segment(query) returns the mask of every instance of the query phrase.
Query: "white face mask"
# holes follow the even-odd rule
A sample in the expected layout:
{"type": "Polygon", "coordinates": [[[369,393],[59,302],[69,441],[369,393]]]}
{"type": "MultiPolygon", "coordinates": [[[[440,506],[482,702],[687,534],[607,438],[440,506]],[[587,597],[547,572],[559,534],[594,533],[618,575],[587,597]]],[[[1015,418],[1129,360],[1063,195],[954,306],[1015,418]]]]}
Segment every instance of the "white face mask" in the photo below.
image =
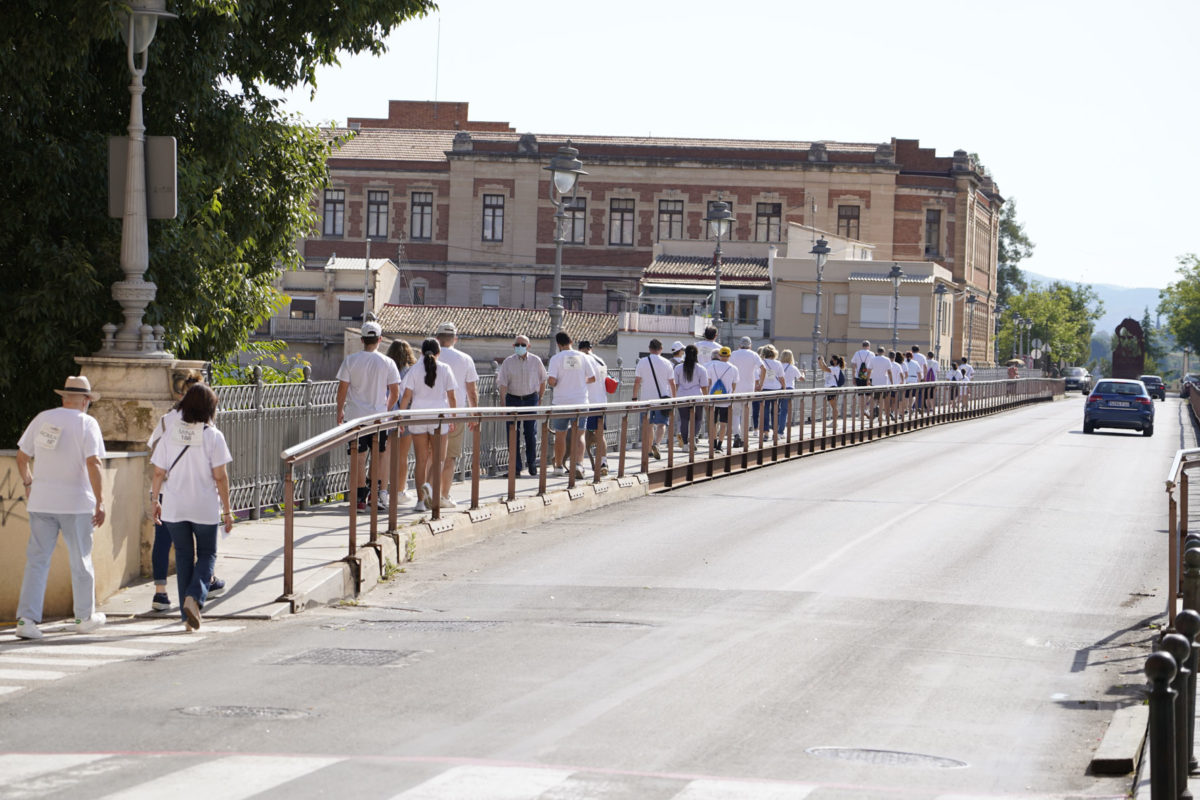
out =
{"type": "Polygon", "coordinates": [[[516,355],[521,356],[525,355],[527,352],[527,347],[524,345],[517,344],[519,345],[514,345],[514,351],[516,355]]]}

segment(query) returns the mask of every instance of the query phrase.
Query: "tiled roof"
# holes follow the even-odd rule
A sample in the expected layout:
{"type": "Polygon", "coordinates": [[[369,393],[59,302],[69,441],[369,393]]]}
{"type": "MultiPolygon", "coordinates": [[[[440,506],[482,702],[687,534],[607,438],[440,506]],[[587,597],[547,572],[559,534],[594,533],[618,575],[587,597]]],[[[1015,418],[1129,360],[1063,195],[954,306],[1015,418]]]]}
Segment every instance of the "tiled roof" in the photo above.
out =
{"type": "MultiPolygon", "coordinates": [[[[363,128],[356,135],[331,153],[332,158],[371,160],[425,161],[445,162],[445,152],[451,150],[455,131],[406,130],[379,128],[363,128]]],[[[340,128],[322,131],[328,136],[349,134],[349,129],[340,128]]]]}
{"type": "MultiPolygon", "coordinates": [[[[535,133],[544,154],[548,144],[553,149],[570,140],[574,146],[588,146],[696,148],[762,150],[797,150],[807,152],[815,142],[809,141],[767,140],[633,136],[572,135],[535,133]]],[[[880,143],[857,143],[823,142],[827,152],[844,152],[875,153],[880,143]]],[[[523,134],[519,133],[485,132],[470,131],[472,140],[478,142],[517,142],[523,134]]]]}
{"type": "MultiPolygon", "coordinates": [[[[324,262],[312,262],[307,265],[307,269],[321,269],[337,271],[344,270],[363,270],[366,258],[353,258],[333,257],[324,262]]],[[[371,258],[370,270],[377,270],[387,264],[392,263],[388,258],[371,258]]]]}
{"type": "MultiPolygon", "coordinates": [[[[875,282],[892,283],[888,273],[882,272],[878,273],[874,272],[852,272],[849,276],[849,280],[875,282]]],[[[934,279],[932,275],[911,275],[906,273],[901,280],[902,283],[933,283],[934,279]]]]}
{"type": "MultiPolygon", "coordinates": [[[[664,283],[680,284],[685,283],[714,284],[714,273],[711,257],[701,256],[658,255],[643,273],[643,284],[664,283]]],[[[722,257],[722,282],[743,286],[770,286],[766,258],[722,257]]]]}
{"type": "MultiPolygon", "coordinates": [[[[454,322],[460,337],[469,338],[507,337],[524,334],[535,340],[548,340],[550,336],[549,312],[545,309],[535,309],[387,304],[379,311],[378,320],[386,336],[430,336],[442,322],[454,322]]],[[[563,318],[563,327],[575,341],[586,339],[597,345],[615,344],[618,321],[617,314],[565,310],[563,318]]]]}

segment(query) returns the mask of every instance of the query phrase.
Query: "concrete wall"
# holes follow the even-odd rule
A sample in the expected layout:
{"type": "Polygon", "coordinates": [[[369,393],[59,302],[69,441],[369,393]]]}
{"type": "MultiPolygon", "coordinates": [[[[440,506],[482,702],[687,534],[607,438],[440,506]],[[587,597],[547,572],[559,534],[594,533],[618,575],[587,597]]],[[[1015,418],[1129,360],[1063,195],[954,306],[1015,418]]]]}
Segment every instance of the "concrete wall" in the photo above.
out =
{"type": "MultiPolygon", "coordinates": [[[[149,486],[146,476],[148,453],[112,453],[104,463],[103,482],[107,520],[94,533],[93,561],[95,570],[97,600],[103,600],[142,573],[143,553],[145,549],[144,563],[149,567],[149,548],[153,535],[153,526],[146,517],[149,486]]],[[[23,488],[16,465],[16,451],[4,450],[0,452],[0,621],[14,621],[25,564],[25,553],[29,537],[29,524],[23,488]]],[[[60,538],[53,557],[43,616],[48,619],[71,615],[73,610],[70,574],[66,550],[60,538]]]]}

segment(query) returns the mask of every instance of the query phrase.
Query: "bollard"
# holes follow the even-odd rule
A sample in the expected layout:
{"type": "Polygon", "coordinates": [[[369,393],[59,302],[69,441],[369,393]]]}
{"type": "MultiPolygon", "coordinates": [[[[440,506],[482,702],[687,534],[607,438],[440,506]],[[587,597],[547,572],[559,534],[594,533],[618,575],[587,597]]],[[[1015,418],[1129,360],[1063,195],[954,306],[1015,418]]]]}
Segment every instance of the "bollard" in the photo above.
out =
{"type": "Polygon", "coordinates": [[[1187,717],[1186,726],[1188,742],[1187,750],[1188,760],[1187,772],[1194,775],[1200,770],[1200,766],[1195,755],[1195,729],[1197,669],[1200,664],[1200,649],[1196,645],[1196,637],[1200,632],[1200,614],[1193,610],[1184,610],[1177,617],[1176,626],[1192,645],[1187,666],[1190,672],[1188,679],[1187,717]]]}
{"type": "Polygon", "coordinates": [[[1183,562],[1183,608],[1200,612],[1200,547],[1194,547],[1185,552],[1183,562]]]}
{"type": "Polygon", "coordinates": [[[1151,800],[1175,800],[1177,781],[1175,766],[1174,729],[1174,707],[1175,693],[1170,684],[1176,673],[1176,662],[1168,652],[1155,652],[1146,659],[1144,671],[1150,681],[1151,687],[1149,700],[1150,710],[1149,737],[1150,741],[1150,770],[1151,800]]]}
{"type": "Polygon", "coordinates": [[[1162,649],[1171,655],[1176,663],[1177,669],[1171,686],[1175,690],[1174,707],[1174,727],[1175,763],[1177,795],[1180,800],[1189,800],[1192,796],[1188,788],[1188,737],[1187,733],[1188,721],[1187,691],[1189,671],[1186,666],[1190,657],[1191,646],[1187,638],[1179,633],[1169,633],[1162,638],[1161,645],[1162,649]]]}

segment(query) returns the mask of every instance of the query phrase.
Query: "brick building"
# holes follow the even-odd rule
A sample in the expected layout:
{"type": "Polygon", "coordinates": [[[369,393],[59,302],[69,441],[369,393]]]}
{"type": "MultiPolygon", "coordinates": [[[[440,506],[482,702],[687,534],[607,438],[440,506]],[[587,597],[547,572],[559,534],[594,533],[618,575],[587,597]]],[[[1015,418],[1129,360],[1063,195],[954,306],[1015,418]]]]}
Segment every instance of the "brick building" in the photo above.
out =
{"type": "MultiPolygon", "coordinates": [[[[550,304],[555,253],[549,174],[543,167],[569,138],[589,174],[581,179],[568,217],[563,259],[563,292],[568,309],[613,313],[630,309],[642,289],[641,278],[665,244],[702,243],[708,236],[703,217],[718,198],[731,204],[736,220],[727,254],[766,261],[771,245],[786,258],[788,223],[801,224],[871,244],[875,261],[934,262],[949,272],[958,296],[977,296],[974,353],[988,353],[995,293],[999,210],[1004,201],[993,182],[962,149],[947,158],[906,138],[877,143],[730,140],[517,133],[508,123],[470,121],[467,103],[390,102],[387,118],[350,118],[348,127],[357,133],[329,159],[330,185],[317,200],[322,217],[321,231],[303,243],[307,263],[319,269],[332,255],[363,257],[368,236],[375,255],[393,259],[401,268],[399,303],[544,309],[550,304]]],[[[953,334],[954,356],[966,350],[963,330],[953,334]]]]}

